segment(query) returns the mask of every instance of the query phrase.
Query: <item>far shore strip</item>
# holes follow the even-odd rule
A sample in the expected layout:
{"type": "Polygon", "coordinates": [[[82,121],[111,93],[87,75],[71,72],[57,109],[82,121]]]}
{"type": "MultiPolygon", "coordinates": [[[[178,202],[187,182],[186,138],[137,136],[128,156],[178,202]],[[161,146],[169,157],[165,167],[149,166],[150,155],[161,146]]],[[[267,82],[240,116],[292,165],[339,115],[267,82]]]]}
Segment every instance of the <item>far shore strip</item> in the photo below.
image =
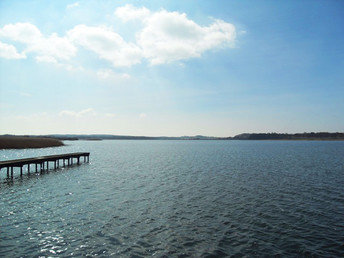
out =
{"type": "Polygon", "coordinates": [[[0,136],[0,149],[16,149],[37,148],[43,148],[52,147],[63,146],[64,144],[61,140],[52,138],[38,137],[15,136],[0,136]]]}

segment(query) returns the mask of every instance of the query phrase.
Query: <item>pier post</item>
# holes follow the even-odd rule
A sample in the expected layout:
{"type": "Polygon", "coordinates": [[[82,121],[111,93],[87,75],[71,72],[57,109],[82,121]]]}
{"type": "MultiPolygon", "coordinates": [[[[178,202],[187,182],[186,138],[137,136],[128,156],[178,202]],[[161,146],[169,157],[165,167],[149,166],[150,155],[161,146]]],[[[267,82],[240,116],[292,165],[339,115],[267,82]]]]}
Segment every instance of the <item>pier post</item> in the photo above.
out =
{"type": "Polygon", "coordinates": [[[77,163],[79,166],[80,162],[80,157],[78,157],[77,159],[77,163]]]}
{"type": "Polygon", "coordinates": [[[28,164],[28,174],[30,174],[30,164],[28,164]]]}
{"type": "Polygon", "coordinates": [[[56,160],[54,160],[54,168],[56,171],[56,160]]]}
{"type": "Polygon", "coordinates": [[[36,172],[37,173],[38,172],[37,169],[37,163],[35,164],[36,172]]]}
{"type": "Polygon", "coordinates": [[[13,179],[13,167],[11,167],[11,176],[13,179]]]}
{"type": "Polygon", "coordinates": [[[23,174],[23,167],[21,165],[20,170],[20,176],[24,175],[23,174]]]}
{"type": "Polygon", "coordinates": [[[9,167],[7,167],[7,177],[9,177],[9,167]]]}

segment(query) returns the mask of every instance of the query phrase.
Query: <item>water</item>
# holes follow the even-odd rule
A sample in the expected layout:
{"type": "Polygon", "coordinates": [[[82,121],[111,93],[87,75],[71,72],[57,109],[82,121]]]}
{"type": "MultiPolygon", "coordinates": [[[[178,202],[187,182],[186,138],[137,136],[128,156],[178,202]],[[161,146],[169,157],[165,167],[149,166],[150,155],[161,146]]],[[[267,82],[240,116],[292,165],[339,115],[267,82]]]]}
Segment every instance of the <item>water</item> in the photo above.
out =
{"type": "Polygon", "coordinates": [[[83,141],[67,142],[69,146],[46,149],[18,150],[0,150],[1,160],[80,151],[91,151],[90,163],[41,174],[19,177],[19,170],[15,170],[14,182],[8,182],[5,178],[6,171],[1,169],[0,200],[0,256],[84,256],[88,255],[115,256],[215,256],[240,255],[255,256],[270,255],[293,256],[344,256],[344,142],[279,141],[83,141]]]}

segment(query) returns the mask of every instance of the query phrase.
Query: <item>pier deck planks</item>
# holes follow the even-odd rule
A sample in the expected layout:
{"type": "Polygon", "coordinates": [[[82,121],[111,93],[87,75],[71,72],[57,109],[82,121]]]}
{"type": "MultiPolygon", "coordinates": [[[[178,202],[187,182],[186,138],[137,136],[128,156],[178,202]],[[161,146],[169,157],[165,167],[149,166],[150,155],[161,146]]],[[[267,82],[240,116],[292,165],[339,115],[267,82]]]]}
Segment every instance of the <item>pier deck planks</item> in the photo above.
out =
{"type": "MultiPolygon", "coordinates": [[[[46,161],[47,163],[47,169],[48,167],[48,162],[54,161],[55,165],[55,169],[56,167],[56,162],[59,163],[59,160],[64,160],[62,161],[68,160],[68,165],[73,164],[73,159],[76,158],[77,160],[78,165],[80,161],[80,157],[84,157],[84,162],[89,161],[89,157],[90,153],[88,152],[76,152],[78,153],[73,153],[54,155],[36,157],[30,158],[11,160],[4,161],[0,161],[0,172],[2,168],[7,168],[7,175],[9,175],[9,168],[11,168],[11,176],[13,176],[13,167],[20,167],[21,169],[21,176],[22,174],[22,168],[24,165],[28,165],[28,170],[29,172],[29,167],[32,163],[36,165],[36,173],[37,171],[37,164],[39,164],[41,168],[41,171],[44,170],[45,164],[46,161]]],[[[62,163],[65,165],[65,162],[62,163]]]]}

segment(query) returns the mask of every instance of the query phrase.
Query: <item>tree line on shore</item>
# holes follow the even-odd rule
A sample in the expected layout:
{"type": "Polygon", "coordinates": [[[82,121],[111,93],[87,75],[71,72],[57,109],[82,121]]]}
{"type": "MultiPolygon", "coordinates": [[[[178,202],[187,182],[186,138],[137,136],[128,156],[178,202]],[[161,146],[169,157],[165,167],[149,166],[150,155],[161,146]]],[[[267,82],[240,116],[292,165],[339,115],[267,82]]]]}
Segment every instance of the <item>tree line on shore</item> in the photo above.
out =
{"type": "Polygon", "coordinates": [[[334,133],[324,132],[312,132],[308,133],[304,132],[306,133],[297,133],[293,134],[281,133],[246,133],[237,135],[231,138],[231,139],[238,140],[344,140],[344,133],[340,133],[338,132],[334,133]]]}
{"type": "Polygon", "coordinates": [[[70,140],[344,140],[344,133],[314,132],[309,133],[297,133],[293,134],[281,133],[245,133],[237,135],[233,137],[221,137],[203,136],[199,135],[195,136],[167,137],[157,137],[135,136],[107,135],[50,135],[32,136],[28,135],[24,136],[6,135],[0,136],[0,149],[13,149],[36,148],[63,146],[65,144],[61,141],[70,140]]]}

